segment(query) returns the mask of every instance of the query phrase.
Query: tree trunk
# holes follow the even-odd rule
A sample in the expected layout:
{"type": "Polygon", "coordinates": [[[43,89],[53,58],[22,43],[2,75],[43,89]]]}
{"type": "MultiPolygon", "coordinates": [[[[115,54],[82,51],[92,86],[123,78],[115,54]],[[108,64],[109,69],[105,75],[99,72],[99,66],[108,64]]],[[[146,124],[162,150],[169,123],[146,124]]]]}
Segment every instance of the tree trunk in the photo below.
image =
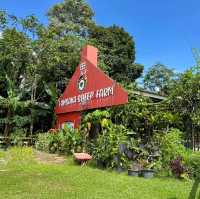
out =
{"type": "Polygon", "coordinates": [[[34,127],[33,120],[33,114],[31,109],[31,116],[30,129],[30,134],[32,139],[33,131],[33,125],[34,127]]]}
{"type": "Polygon", "coordinates": [[[188,116],[184,118],[184,122],[185,120],[184,124],[186,133],[187,144],[187,148],[189,148],[193,149],[193,146],[192,141],[193,143],[192,136],[192,123],[190,119],[189,117],[188,119],[188,116]]]}
{"type": "MultiPolygon", "coordinates": [[[[32,87],[31,99],[32,105],[35,101],[36,99],[36,95],[37,83],[37,79],[35,75],[34,81],[32,87]]],[[[33,112],[31,108],[31,112],[30,110],[31,114],[31,118],[30,127],[31,143],[32,145],[32,138],[34,125],[34,121],[33,112]]]]}
{"type": "Polygon", "coordinates": [[[192,127],[191,132],[191,140],[192,144],[191,142],[192,146],[193,151],[197,150],[196,149],[195,144],[195,137],[193,125],[191,125],[191,129],[192,127]]]}
{"type": "Polygon", "coordinates": [[[11,112],[10,108],[9,110],[8,108],[7,116],[7,120],[4,131],[4,136],[7,137],[9,136],[10,126],[11,112]]]}
{"type": "Polygon", "coordinates": [[[8,140],[8,138],[10,130],[10,124],[11,116],[11,112],[10,108],[8,108],[7,115],[7,121],[5,125],[4,134],[6,145],[8,145],[9,138],[8,140]]]}

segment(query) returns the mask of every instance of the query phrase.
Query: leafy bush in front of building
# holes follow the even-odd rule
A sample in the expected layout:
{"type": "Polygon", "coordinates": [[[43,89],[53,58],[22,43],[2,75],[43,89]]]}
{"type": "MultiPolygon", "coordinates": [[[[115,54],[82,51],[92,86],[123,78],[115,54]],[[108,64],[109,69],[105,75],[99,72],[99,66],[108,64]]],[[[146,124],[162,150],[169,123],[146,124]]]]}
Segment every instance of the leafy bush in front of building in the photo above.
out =
{"type": "Polygon", "coordinates": [[[66,128],[62,130],[61,130],[56,133],[49,133],[51,132],[43,133],[39,134],[35,145],[36,149],[39,150],[48,152],[52,153],[56,153],[71,154],[78,151],[78,152],[82,151],[82,149],[84,141],[83,141],[81,133],[78,130],[74,129],[70,129],[66,128]]]}
{"type": "Polygon", "coordinates": [[[77,129],[68,129],[66,128],[62,130],[57,134],[56,134],[58,138],[58,150],[60,153],[73,154],[75,152],[80,152],[84,149],[83,148],[84,141],[82,133],[77,129]]]}
{"type": "Polygon", "coordinates": [[[51,142],[51,138],[49,137],[53,136],[49,133],[39,133],[35,144],[36,149],[42,151],[49,152],[49,147],[51,142]]]}
{"type": "Polygon", "coordinates": [[[128,163],[128,159],[124,153],[124,150],[126,146],[127,138],[127,130],[124,126],[120,125],[114,125],[112,124],[109,128],[105,129],[101,132],[96,139],[92,140],[91,144],[90,145],[90,152],[95,160],[99,163],[108,168],[109,167],[116,168],[118,167],[123,168],[127,168],[128,163]]]}

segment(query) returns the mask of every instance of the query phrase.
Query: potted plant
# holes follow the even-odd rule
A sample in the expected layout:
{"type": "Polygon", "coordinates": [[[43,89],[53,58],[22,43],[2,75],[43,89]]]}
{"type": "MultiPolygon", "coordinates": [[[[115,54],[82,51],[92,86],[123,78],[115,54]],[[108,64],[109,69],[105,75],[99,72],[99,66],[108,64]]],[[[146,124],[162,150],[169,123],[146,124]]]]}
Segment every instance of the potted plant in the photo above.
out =
{"type": "Polygon", "coordinates": [[[141,172],[141,165],[138,163],[133,163],[130,168],[129,170],[128,168],[128,175],[131,176],[138,176],[136,177],[140,176],[141,172]]]}
{"type": "Polygon", "coordinates": [[[150,163],[147,161],[143,164],[143,169],[141,171],[141,175],[145,178],[153,178],[155,173],[155,170],[152,168],[156,165],[155,164],[154,162],[150,163]]]}
{"type": "Polygon", "coordinates": [[[115,155],[112,163],[112,167],[115,167],[116,171],[119,173],[123,172],[127,170],[128,164],[129,163],[125,155],[123,154],[117,154],[119,155],[115,155]]]}
{"type": "Polygon", "coordinates": [[[137,140],[131,137],[127,142],[127,144],[125,152],[126,156],[131,160],[135,159],[137,157],[141,150],[138,146],[139,144],[139,140],[137,140]]]}

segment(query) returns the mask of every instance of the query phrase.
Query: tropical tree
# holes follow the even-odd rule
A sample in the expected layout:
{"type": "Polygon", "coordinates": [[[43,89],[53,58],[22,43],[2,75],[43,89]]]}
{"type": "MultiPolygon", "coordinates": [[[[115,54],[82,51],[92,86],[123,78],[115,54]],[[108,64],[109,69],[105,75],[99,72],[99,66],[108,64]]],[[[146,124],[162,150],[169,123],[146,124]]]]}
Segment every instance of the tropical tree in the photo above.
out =
{"type": "MultiPolygon", "coordinates": [[[[1,68],[0,77],[0,87],[1,103],[2,107],[0,116],[5,134],[6,135],[18,128],[23,128],[30,132],[31,136],[36,129],[47,129],[51,127],[52,121],[49,122],[53,116],[53,108],[51,102],[53,98],[50,92],[46,88],[52,84],[53,77],[47,81],[47,77],[49,77],[48,71],[41,73],[41,65],[44,71],[45,65],[45,59],[48,60],[48,55],[50,58],[53,54],[45,55],[45,58],[38,55],[44,54],[45,48],[40,46],[40,42],[36,42],[40,39],[35,40],[34,35],[38,34],[45,28],[40,25],[35,17],[31,16],[18,20],[16,17],[12,16],[13,22],[14,18],[17,24],[12,25],[12,24],[3,21],[1,22],[6,24],[2,33],[2,38],[0,38],[0,70],[1,68]],[[20,31],[15,27],[21,26],[20,31]],[[26,105],[24,109],[22,105],[26,105]],[[43,126],[46,122],[46,127],[43,126]],[[22,120],[24,117],[24,123],[22,120]],[[29,34],[32,33],[32,36],[29,34]]],[[[6,20],[8,20],[6,12],[5,15],[6,20]]],[[[51,63],[55,65],[55,62],[51,63]]],[[[55,71],[51,73],[54,74],[55,71]]]]}
{"type": "Polygon", "coordinates": [[[145,75],[144,78],[144,85],[145,89],[147,89],[153,92],[156,92],[162,95],[168,95],[171,87],[173,86],[174,82],[174,81],[177,77],[177,75],[173,70],[168,68],[165,65],[158,63],[149,68],[149,69],[145,75]]]}
{"type": "MultiPolygon", "coordinates": [[[[199,132],[200,122],[200,108],[199,110],[200,104],[200,73],[194,68],[192,68],[181,75],[180,79],[175,87],[171,93],[169,100],[169,106],[171,109],[172,113],[178,113],[180,116],[182,121],[183,127],[183,129],[186,133],[186,138],[189,146],[194,147],[195,131],[194,133],[195,129],[199,132]]],[[[197,136],[199,136],[198,133],[197,136]]]]}
{"type": "Polygon", "coordinates": [[[0,95],[0,106],[2,111],[5,116],[5,117],[0,119],[2,125],[3,123],[4,127],[4,136],[7,137],[8,137],[10,132],[16,131],[18,127],[19,128],[22,129],[28,122],[29,124],[30,119],[28,115],[19,114],[19,113],[23,113],[28,107],[29,105],[29,101],[22,101],[21,98],[22,97],[20,92],[17,92],[20,90],[16,90],[14,86],[14,82],[6,75],[7,91],[7,97],[0,95]]]}
{"type": "Polygon", "coordinates": [[[43,28],[40,32],[38,38],[34,43],[33,49],[37,60],[38,69],[38,73],[42,76],[42,80],[47,83],[51,82],[56,84],[59,94],[61,94],[66,84],[71,77],[75,70],[75,69],[79,62],[80,52],[81,48],[87,43],[87,41],[78,37],[72,35],[68,35],[64,36],[58,40],[54,38],[55,34],[54,29],[50,28],[43,28]]]}
{"type": "Polygon", "coordinates": [[[21,24],[23,31],[27,34],[29,31],[32,35],[32,39],[35,39],[35,37],[37,33],[38,28],[42,25],[39,24],[39,22],[36,16],[32,15],[28,15],[30,16],[27,16],[19,21],[20,25],[21,24]]]}
{"type": "Polygon", "coordinates": [[[1,10],[0,13],[0,30],[2,31],[7,25],[7,13],[3,10],[1,10]]]}
{"type": "Polygon", "coordinates": [[[23,33],[19,32],[14,28],[8,29],[8,28],[4,30],[2,34],[2,38],[0,38],[0,62],[1,80],[5,79],[6,74],[13,82],[14,80],[14,84],[17,88],[21,83],[21,80],[25,73],[27,65],[28,66],[29,65],[31,53],[30,45],[30,41],[29,40],[23,33]]]}
{"type": "Polygon", "coordinates": [[[49,21],[51,26],[55,27],[57,32],[59,36],[63,36],[67,34],[79,35],[85,37],[87,36],[88,30],[90,26],[94,24],[92,18],[94,14],[92,10],[89,5],[84,1],[86,0],[64,0],[64,2],[56,4],[48,11],[48,15],[49,21]]]}
{"type": "Polygon", "coordinates": [[[109,75],[115,79],[121,82],[131,83],[132,82],[139,77],[143,71],[143,66],[139,64],[134,63],[135,59],[135,44],[133,38],[122,28],[115,25],[107,28],[100,26],[94,26],[90,29],[89,36],[90,39],[92,43],[99,48],[100,52],[100,60],[105,64],[102,66],[106,65],[106,67],[101,67],[105,70],[106,70],[109,75]]]}

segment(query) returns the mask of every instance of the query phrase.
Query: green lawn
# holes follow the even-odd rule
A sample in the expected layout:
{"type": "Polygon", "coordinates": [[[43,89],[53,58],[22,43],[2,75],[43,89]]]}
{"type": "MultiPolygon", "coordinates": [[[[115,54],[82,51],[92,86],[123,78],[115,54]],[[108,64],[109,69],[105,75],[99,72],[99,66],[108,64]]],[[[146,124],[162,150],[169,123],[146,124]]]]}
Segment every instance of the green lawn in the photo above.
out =
{"type": "MultiPolygon", "coordinates": [[[[0,198],[5,199],[52,199],[60,199],[64,198],[75,199],[127,199],[131,198],[140,199],[174,199],[178,198],[183,199],[188,197],[192,187],[192,182],[182,181],[170,178],[155,178],[150,180],[136,177],[130,177],[125,174],[120,174],[113,172],[104,171],[93,168],[87,166],[81,167],[73,164],[72,161],[67,159],[65,163],[61,165],[49,164],[41,164],[28,160],[25,163],[26,159],[20,160],[17,158],[11,158],[7,155],[10,158],[7,165],[0,166],[0,198]]],[[[12,155],[20,156],[19,153],[13,153],[12,155]]],[[[4,159],[2,154],[0,154],[0,160],[4,159]]]]}

